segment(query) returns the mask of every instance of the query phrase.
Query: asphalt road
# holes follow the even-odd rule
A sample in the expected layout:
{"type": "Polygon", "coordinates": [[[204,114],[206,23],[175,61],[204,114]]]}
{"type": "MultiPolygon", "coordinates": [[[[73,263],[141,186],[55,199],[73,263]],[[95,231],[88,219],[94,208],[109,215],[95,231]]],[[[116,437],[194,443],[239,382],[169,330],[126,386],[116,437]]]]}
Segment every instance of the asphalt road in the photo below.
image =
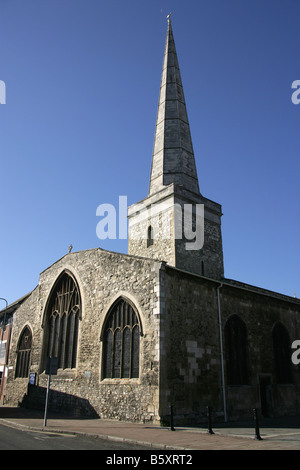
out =
{"type": "Polygon", "coordinates": [[[0,424],[0,450],[108,450],[150,450],[146,447],[120,442],[115,442],[98,438],[91,438],[58,433],[17,429],[7,425],[0,424]]]}

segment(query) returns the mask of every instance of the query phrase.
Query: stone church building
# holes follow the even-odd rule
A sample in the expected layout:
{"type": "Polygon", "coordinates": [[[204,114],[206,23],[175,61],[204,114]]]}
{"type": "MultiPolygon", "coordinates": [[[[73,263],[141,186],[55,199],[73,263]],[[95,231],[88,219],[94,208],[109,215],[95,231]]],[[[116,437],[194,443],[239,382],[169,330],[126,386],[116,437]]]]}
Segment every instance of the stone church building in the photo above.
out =
{"type": "Polygon", "coordinates": [[[114,253],[97,248],[78,252],[70,252],[42,272],[37,286],[14,311],[5,404],[43,407],[48,376],[45,371],[48,356],[58,359],[58,371],[51,378],[50,405],[52,409],[88,415],[95,414],[101,417],[144,422],[168,422],[171,404],[173,404],[176,423],[196,423],[205,420],[207,406],[211,406],[217,420],[232,420],[250,417],[250,409],[259,408],[263,416],[293,415],[300,412],[300,372],[291,360],[293,340],[300,339],[300,300],[224,278],[221,224],[222,209],[220,204],[208,199],[200,193],[193,148],[171,23],[169,19],[161,82],[149,190],[145,199],[128,208],[128,254],[114,253]],[[193,244],[193,235],[196,239],[198,218],[203,229],[200,248],[193,244]],[[184,220],[190,220],[190,231],[183,230],[184,220]],[[205,209],[198,215],[196,207],[205,209]]]}

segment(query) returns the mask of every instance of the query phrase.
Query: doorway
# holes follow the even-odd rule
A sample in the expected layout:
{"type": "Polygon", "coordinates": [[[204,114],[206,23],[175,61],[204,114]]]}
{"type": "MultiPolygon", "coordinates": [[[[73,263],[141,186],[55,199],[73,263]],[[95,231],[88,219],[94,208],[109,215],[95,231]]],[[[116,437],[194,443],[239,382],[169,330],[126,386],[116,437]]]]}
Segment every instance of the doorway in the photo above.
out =
{"type": "Polygon", "coordinates": [[[273,413],[273,409],[272,388],[272,379],[271,375],[262,375],[260,376],[259,377],[259,391],[260,395],[261,413],[263,417],[267,418],[272,417],[273,413]]]}

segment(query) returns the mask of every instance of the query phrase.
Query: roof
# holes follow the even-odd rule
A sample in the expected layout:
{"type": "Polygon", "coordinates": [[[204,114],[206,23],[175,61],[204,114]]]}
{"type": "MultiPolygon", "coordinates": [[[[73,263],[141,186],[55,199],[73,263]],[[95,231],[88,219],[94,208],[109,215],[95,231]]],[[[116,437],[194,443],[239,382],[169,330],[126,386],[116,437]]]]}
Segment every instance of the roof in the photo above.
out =
{"type": "Polygon", "coordinates": [[[196,277],[204,280],[216,284],[216,287],[228,287],[242,290],[276,299],[295,304],[295,305],[300,306],[300,299],[283,294],[260,287],[252,285],[232,279],[227,278],[217,279],[207,277],[183,270],[170,265],[166,264],[167,269],[173,270],[186,275],[196,277]]]}
{"type": "Polygon", "coordinates": [[[6,314],[13,314],[26,299],[31,295],[32,291],[27,294],[23,296],[14,302],[10,304],[6,307],[4,309],[0,310],[0,318],[1,318],[6,314]]]}

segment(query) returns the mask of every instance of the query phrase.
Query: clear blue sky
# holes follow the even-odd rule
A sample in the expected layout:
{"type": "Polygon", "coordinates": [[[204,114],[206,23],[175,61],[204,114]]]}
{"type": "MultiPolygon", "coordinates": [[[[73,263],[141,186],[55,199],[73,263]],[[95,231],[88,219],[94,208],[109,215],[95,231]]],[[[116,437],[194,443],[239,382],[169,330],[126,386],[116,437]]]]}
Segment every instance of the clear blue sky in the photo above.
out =
{"type": "Polygon", "coordinates": [[[119,195],[127,195],[129,205],[147,196],[168,12],[172,11],[172,22],[190,123],[201,192],[204,196],[222,204],[224,214],[222,221],[225,276],[300,298],[299,214],[300,186],[300,106],[291,103],[292,81],[300,79],[300,0],[109,0],[0,0],[0,79],[6,83],[6,105],[0,105],[0,156],[1,160],[0,219],[0,296],[12,302],[33,289],[38,284],[39,273],[65,254],[71,242],[75,251],[99,247],[127,253],[127,240],[99,240],[96,235],[96,207],[103,203],[117,204],[119,195]]]}

